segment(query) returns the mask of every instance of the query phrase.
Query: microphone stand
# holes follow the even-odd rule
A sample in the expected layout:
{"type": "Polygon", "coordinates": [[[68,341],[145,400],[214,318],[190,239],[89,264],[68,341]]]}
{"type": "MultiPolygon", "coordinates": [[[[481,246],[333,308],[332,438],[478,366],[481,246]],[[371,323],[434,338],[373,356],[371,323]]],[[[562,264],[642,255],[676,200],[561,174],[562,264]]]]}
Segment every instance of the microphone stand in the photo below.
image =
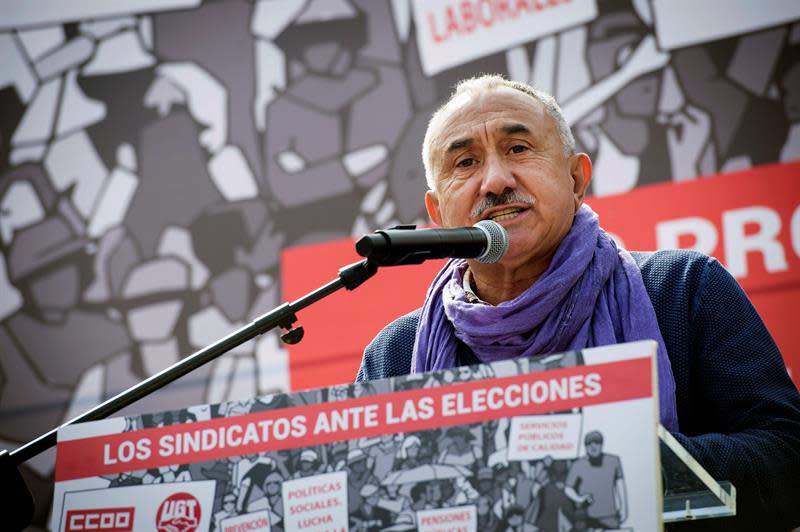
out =
{"type": "MultiPolygon", "coordinates": [[[[17,467],[24,462],[56,444],[58,429],[72,424],[103,419],[249,340],[278,326],[286,331],[280,338],[287,344],[297,344],[305,334],[302,326],[293,327],[297,319],[295,313],[344,287],[348,290],[354,290],[377,272],[378,264],[367,259],[347,266],[339,270],[338,278],[309,293],[292,303],[284,303],[238,330],[156,374],[79,416],[12,451],[0,450],[0,475],[6,488],[0,507],[0,513],[6,526],[13,530],[20,530],[28,526],[33,518],[34,506],[33,499],[17,467]]],[[[397,261],[396,265],[419,262],[397,261]]]]}

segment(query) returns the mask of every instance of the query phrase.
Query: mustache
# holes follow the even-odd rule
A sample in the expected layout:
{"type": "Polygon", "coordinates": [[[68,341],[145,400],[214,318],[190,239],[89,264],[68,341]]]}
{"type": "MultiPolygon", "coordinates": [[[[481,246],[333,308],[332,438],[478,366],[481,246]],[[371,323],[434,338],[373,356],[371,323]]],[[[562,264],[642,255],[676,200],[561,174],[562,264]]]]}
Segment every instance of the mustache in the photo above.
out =
{"type": "Polygon", "coordinates": [[[487,194],[473,210],[470,214],[471,217],[478,218],[482,216],[483,212],[491,208],[501,205],[515,203],[521,203],[530,207],[535,203],[535,199],[530,196],[511,189],[505,189],[501,194],[497,195],[491,192],[487,194]]]}

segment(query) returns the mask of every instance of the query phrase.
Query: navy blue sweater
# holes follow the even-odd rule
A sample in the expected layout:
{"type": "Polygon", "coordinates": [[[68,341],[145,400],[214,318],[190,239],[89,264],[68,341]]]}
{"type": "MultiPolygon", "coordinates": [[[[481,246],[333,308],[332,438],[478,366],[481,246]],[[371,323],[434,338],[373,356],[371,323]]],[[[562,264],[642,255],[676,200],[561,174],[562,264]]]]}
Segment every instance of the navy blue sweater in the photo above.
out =
{"type": "MultiPolygon", "coordinates": [[[[785,530],[800,525],[800,395],[787,374],[781,354],[757,313],[737,282],[715,259],[690,251],[660,251],[652,253],[631,252],[641,270],[645,287],[653,304],[670,359],[675,380],[679,429],[675,436],[715,479],[731,481],[737,488],[737,517],[703,521],[670,529],[719,530],[785,530]]],[[[419,309],[388,324],[366,348],[357,379],[361,381],[409,374],[419,309]]]]}

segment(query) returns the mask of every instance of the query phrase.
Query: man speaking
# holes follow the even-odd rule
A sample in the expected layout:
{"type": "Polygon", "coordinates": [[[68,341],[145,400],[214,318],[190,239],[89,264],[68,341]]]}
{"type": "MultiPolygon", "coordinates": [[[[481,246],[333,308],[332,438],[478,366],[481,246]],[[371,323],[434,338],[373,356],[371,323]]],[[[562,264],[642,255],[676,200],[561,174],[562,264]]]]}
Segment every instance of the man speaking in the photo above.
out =
{"type": "MultiPolygon", "coordinates": [[[[496,76],[485,76],[461,82],[447,103],[431,117],[421,152],[429,188],[424,200],[432,221],[445,228],[471,226],[485,219],[502,224],[508,235],[508,250],[497,263],[451,259],[434,279],[421,309],[400,318],[384,328],[366,349],[357,380],[367,380],[644,339],[656,339],[661,421],[715,478],[730,480],[738,488],[736,530],[786,530],[800,524],[800,395],[788,376],[777,347],[741,288],[716,260],[690,251],[630,252],[622,249],[600,228],[597,216],[582,202],[593,172],[588,155],[576,152],[574,138],[553,98],[528,86],[496,76]]],[[[732,531],[730,518],[716,523],[732,531]]],[[[704,531],[715,523],[704,521],[704,531]]]]}

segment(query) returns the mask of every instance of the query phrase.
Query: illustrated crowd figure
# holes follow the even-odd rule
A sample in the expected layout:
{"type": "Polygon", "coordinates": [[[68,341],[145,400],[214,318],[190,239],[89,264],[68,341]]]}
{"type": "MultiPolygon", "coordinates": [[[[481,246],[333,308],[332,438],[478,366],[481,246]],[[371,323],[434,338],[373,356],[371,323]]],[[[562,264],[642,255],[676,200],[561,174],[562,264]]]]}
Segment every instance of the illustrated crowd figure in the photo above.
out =
{"type": "MultiPolygon", "coordinates": [[[[352,236],[401,223],[427,223],[421,198],[426,186],[418,149],[430,114],[459,80],[481,72],[497,72],[552,92],[560,102],[580,147],[595,160],[594,195],[617,194],[643,184],[683,180],[800,158],[800,25],[796,21],[668,51],[656,46],[656,22],[647,1],[598,0],[598,17],[586,24],[474,60],[428,77],[422,70],[410,2],[383,0],[232,0],[195,3],[149,1],[148,13],[109,13],[107,3],[84,2],[82,17],[74,8],[51,6],[50,18],[0,26],[0,54],[5,58],[0,93],[0,446],[12,450],[215,341],[281,303],[281,248],[352,236]]],[[[244,345],[133,407],[136,413],[254,396],[289,389],[288,354],[275,334],[244,345]]],[[[53,452],[26,463],[23,473],[38,502],[52,498],[53,452]]],[[[44,527],[49,507],[38,506],[35,525],[44,527]]]]}

